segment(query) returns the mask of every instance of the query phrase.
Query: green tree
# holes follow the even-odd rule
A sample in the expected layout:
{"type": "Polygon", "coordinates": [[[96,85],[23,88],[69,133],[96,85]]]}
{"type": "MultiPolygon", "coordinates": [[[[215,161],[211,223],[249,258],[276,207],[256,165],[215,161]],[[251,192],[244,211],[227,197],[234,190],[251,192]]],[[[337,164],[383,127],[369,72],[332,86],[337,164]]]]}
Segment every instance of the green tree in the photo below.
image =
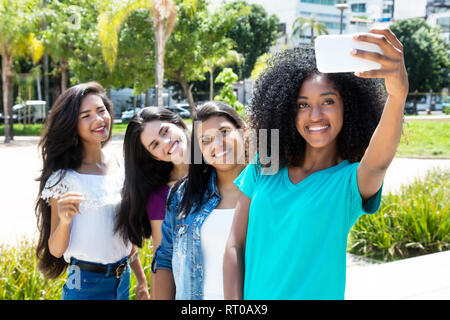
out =
{"type": "Polygon", "coordinates": [[[268,63],[268,62],[272,57],[273,56],[269,53],[265,53],[259,57],[258,58],[252,71],[251,76],[250,76],[252,80],[256,81],[261,75],[267,67],[268,63]]]}
{"type": "Polygon", "coordinates": [[[135,10],[122,22],[120,30],[118,33],[118,45],[114,68],[110,70],[109,66],[105,61],[103,57],[102,46],[99,39],[98,32],[98,24],[97,19],[101,3],[100,1],[90,1],[83,6],[84,11],[81,22],[82,36],[74,53],[69,62],[71,72],[73,76],[71,79],[72,84],[94,80],[98,81],[108,90],[112,88],[133,87],[135,95],[145,92],[149,87],[154,86],[154,69],[155,65],[154,46],[154,33],[153,28],[149,28],[151,21],[150,10],[145,8],[135,10]]]}
{"type": "Polygon", "coordinates": [[[2,58],[2,78],[3,108],[5,119],[5,143],[9,143],[13,135],[13,122],[12,115],[13,95],[14,71],[13,62],[14,58],[25,55],[30,56],[35,63],[42,57],[43,49],[42,43],[38,40],[33,31],[36,30],[35,17],[34,11],[39,11],[40,7],[40,1],[34,0],[0,0],[0,31],[0,54],[2,58]],[[10,118],[8,122],[8,114],[10,118]]]}
{"type": "Polygon", "coordinates": [[[314,44],[314,39],[316,35],[328,34],[328,30],[325,24],[316,20],[315,14],[313,14],[308,18],[299,17],[294,21],[293,26],[293,35],[298,35],[299,38],[301,38],[305,30],[310,30],[310,41],[313,46],[314,44]]]}
{"type": "Polygon", "coordinates": [[[122,26],[119,35],[119,45],[116,66],[113,72],[114,84],[115,87],[132,87],[135,94],[140,94],[145,92],[151,87],[155,85],[155,52],[154,48],[155,34],[153,28],[149,28],[150,17],[150,13],[148,9],[140,9],[132,13],[122,26]]]}
{"type": "Polygon", "coordinates": [[[215,82],[224,84],[222,90],[219,95],[214,98],[216,100],[222,101],[228,104],[234,108],[238,111],[244,107],[237,99],[236,94],[233,89],[233,83],[237,81],[238,77],[231,68],[225,68],[219,74],[215,80],[215,82]]]}
{"type": "MultiPolygon", "coordinates": [[[[450,44],[445,42],[440,35],[441,29],[428,25],[424,19],[408,19],[406,20],[400,20],[391,25],[390,27],[404,47],[404,57],[409,80],[409,88],[410,92],[429,92],[430,90],[438,92],[449,85],[450,59],[450,44]]],[[[414,107],[416,112],[416,105],[417,101],[414,98],[414,107]]]]}
{"type": "Polygon", "coordinates": [[[234,72],[238,74],[240,79],[248,78],[253,70],[257,58],[263,54],[269,52],[270,47],[274,44],[279,34],[278,30],[280,22],[278,18],[274,15],[269,16],[265,10],[261,5],[253,4],[249,5],[246,1],[240,0],[228,3],[221,7],[221,15],[232,17],[232,26],[225,36],[233,40],[236,44],[235,50],[239,53],[243,55],[243,62],[240,68],[236,66],[233,67],[234,72]]]}
{"type": "Polygon", "coordinates": [[[242,62],[242,55],[231,49],[233,45],[229,38],[223,38],[225,43],[221,43],[217,42],[212,45],[217,48],[217,50],[213,50],[212,55],[204,61],[209,73],[210,83],[209,94],[210,100],[213,100],[214,92],[214,71],[218,68],[222,68],[229,65],[234,64],[240,65],[242,62]]]}
{"type": "Polygon", "coordinates": [[[72,76],[70,79],[71,86],[81,82],[96,81],[100,83],[107,89],[111,89],[116,83],[116,77],[114,73],[111,73],[109,67],[103,59],[102,47],[98,35],[98,24],[97,20],[99,13],[101,4],[101,0],[77,0],[82,8],[82,12],[80,32],[81,36],[77,38],[77,45],[73,51],[73,54],[69,60],[69,66],[72,76]]]}
{"type": "Polygon", "coordinates": [[[42,39],[45,45],[46,52],[58,66],[58,71],[61,76],[61,93],[67,89],[68,82],[69,60],[74,57],[74,53],[83,39],[85,29],[81,28],[81,19],[87,15],[87,9],[85,1],[72,1],[68,4],[66,1],[48,0],[46,3],[45,17],[46,25],[45,30],[42,31],[42,39]]]}
{"type": "MultiPolygon", "coordinates": [[[[99,34],[103,49],[105,60],[112,70],[117,56],[118,44],[118,33],[122,24],[129,15],[134,11],[139,9],[146,8],[151,10],[155,29],[157,48],[157,75],[158,97],[158,106],[162,106],[162,93],[164,74],[164,54],[167,41],[175,25],[177,14],[177,9],[174,0],[116,0],[110,1],[104,0],[99,20],[99,34]]],[[[197,0],[186,0],[181,1],[184,5],[185,13],[191,15],[195,15],[197,0]]]]}
{"type": "Polygon", "coordinates": [[[197,5],[197,10],[195,15],[188,15],[184,9],[184,5],[181,0],[178,4],[179,17],[172,35],[167,44],[165,60],[167,78],[172,81],[177,82],[181,87],[189,103],[191,115],[194,115],[195,102],[192,93],[195,81],[200,81],[205,80],[205,74],[208,70],[207,61],[216,56],[216,52],[222,52],[227,48],[226,33],[228,29],[228,20],[218,13],[210,14],[205,0],[198,0],[197,5]],[[220,48],[220,44],[224,45],[225,49],[220,48]]]}

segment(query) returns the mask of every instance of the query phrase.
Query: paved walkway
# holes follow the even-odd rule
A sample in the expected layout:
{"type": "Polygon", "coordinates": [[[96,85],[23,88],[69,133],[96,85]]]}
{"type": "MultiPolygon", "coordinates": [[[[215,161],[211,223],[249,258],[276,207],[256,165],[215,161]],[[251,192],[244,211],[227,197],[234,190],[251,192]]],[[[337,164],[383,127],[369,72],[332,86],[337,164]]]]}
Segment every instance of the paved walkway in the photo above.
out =
{"type": "MultiPolygon", "coordinates": [[[[373,265],[360,258],[348,254],[346,299],[450,299],[450,251],[442,253],[435,254],[389,263],[373,265]]],[[[36,237],[36,219],[34,213],[34,203],[39,187],[38,183],[34,179],[38,177],[42,163],[37,151],[38,137],[17,137],[10,147],[0,143],[0,176],[2,180],[0,187],[1,200],[0,205],[0,244],[14,245],[19,239],[36,237]]],[[[414,178],[421,177],[429,170],[436,167],[450,170],[450,160],[395,158],[386,175],[383,193],[398,190],[400,185],[412,182],[414,178]]],[[[108,146],[120,154],[122,150],[122,136],[115,136],[108,146]]]]}
{"type": "Polygon", "coordinates": [[[446,300],[450,299],[450,250],[445,252],[437,253],[398,261],[389,263],[375,264],[361,264],[355,263],[347,266],[347,272],[346,291],[345,298],[348,300],[420,300],[446,300]]]}

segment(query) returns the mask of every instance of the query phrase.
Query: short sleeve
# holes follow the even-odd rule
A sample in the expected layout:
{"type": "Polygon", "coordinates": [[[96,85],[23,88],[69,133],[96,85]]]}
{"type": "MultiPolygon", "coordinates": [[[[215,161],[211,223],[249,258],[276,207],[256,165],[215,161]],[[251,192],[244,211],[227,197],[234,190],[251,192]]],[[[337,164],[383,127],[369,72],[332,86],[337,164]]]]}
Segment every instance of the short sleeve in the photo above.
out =
{"type": "Polygon", "coordinates": [[[363,204],[363,200],[359,191],[357,179],[357,171],[359,164],[353,164],[352,167],[350,180],[351,200],[350,227],[354,225],[354,224],[361,215],[366,214],[373,214],[377,212],[381,204],[382,192],[383,184],[380,188],[375,195],[374,195],[363,204]]]}
{"type": "Polygon", "coordinates": [[[180,193],[178,188],[173,194],[171,191],[173,187],[169,191],[172,200],[166,208],[165,211],[165,216],[161,227],[162,237],[160,246],[156,250],[153,257],[151,267],[152,272],[155,273],[159,269],[172,270],[172,258],[173,250],[174,232],[176,224],[176,218],[178,213],[176,209],[181,197],[180,193]]]}
{"type": "Polygon", "coordinates": [[[260,167],[254,163],[249,163],[246,167],[241,173],[235,180],[234,183],[247,197],[252,198],[254,191],[256,185],[260,176],[260,167]]]}
{"type": "Polygon", "coordinates": [[[50,198],[57,199],[70,190],[70,182],[65,171],[61,170],[58,170],[51,175],[46,182],[45,186],[41,193],[40,197],[44,200],[46,200],[47,204],[50,205],[50,198]]]}
{"type": "Polygon", "coordinates": [[[150,220],[164,220],[165,214],[165,209],[167,197],[170,189],[170,187],[165,185],[156,191],[150,194],[146,206],[147,215],[150,220]]]}

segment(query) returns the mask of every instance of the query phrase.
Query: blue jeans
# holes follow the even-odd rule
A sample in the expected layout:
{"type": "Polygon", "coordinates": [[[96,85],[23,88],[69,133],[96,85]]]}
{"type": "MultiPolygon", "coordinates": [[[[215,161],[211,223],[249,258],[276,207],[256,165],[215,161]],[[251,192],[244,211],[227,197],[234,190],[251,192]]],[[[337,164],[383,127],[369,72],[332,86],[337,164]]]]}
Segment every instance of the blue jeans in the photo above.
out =
{"type": "MultiPolygon", "coordinates": [[[[96,263],[89,262],[73,259],[68,271],[69,274],[62,291],[62,300],[129,300],[130,280],[130,268],[128,265],[126,272],[118,279],[109,271],[105,274],[82,271],[75,263],[77,261],[96,265],[96,263]]],[[[126,258],[125,258],[118,262],[126,261],[126,258]]],[[[107,266],[108,268],[116,263],[107,266]]]]}

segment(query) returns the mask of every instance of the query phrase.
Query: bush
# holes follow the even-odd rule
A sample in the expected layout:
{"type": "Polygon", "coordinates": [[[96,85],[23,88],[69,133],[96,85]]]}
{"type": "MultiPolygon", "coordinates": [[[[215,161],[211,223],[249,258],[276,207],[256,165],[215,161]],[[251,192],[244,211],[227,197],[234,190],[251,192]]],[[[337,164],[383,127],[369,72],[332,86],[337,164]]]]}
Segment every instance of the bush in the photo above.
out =
{"type": "MultiPolygon", "coordinates": [[[[4,246],[0,246],[0,300],[60,300],[62,296],[62,288],[68,275],[65,273],[55,280],[46,279],[37,269],[37,261],[35,253],[35,245],[27,240],[23,240],[14,247],[4,246]]],[[[150,293],[150,281],[152,253],[150,241],[146,241],[139,253],[140,259],[144,269],[149,287],[150,293]]],[[[130,292],[130,300],[135,300],[135,294],[136,278],[131,271],[130,292]]]]}
{"type": "Polygon", "coordinates": [[[233,83],[238,80],[238,76],[233,72],[231,68],[224,68],[222,72],[221,71],[214,81],[217,83],[225,83],[220,94],[215,97],[214,96],[214,100],[222,101],[226,103],[235,109],[239,112],[243,110],[243,106],[237,99],[236,94],[233,89],[233,83]]]}
{"type": "Polygon", "coordinates": [[[443,111],[446,115],[450,115],[450,106],[445,106],[443,109],[443,111]]]}
{"type": "Polygon", "coordinates": [[[450,180],[450,171],[433,170],[427,174],[423,181],[417,179],[411,185],[403,186],[398,194],[391,193],[383,197],[380,209],[375,215],[363,215],[356,223],[350,233],[348,251],[351,253],[383,261],[392,261],[432,253],[443,251],[450,249],[450,180]]]}

